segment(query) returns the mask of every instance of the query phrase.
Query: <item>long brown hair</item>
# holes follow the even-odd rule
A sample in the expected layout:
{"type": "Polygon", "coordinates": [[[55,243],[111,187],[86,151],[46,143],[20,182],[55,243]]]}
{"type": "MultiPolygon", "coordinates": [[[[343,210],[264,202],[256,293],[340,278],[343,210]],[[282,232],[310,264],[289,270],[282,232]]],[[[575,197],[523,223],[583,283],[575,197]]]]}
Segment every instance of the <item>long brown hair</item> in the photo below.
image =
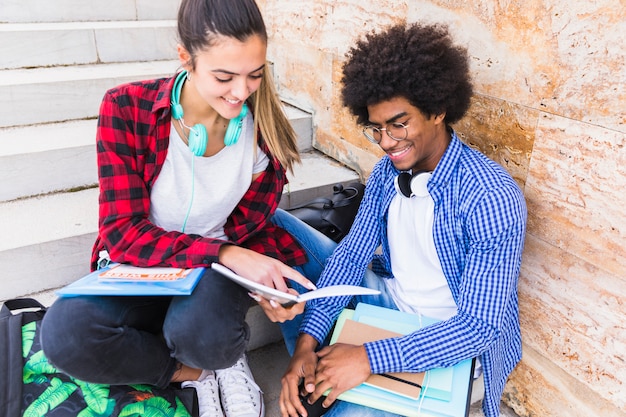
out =
{"type": "MultiPolygon", "coordinates": [[[[254,0],[182,0],[178,14],[178,33],[180,42],[191,56],[191,66],[195,69],[195,58],[198,52],[206,50],[212,46],[220,36],[232,37],[242,42],[253,36],[258,36],[267,44],[267,31],[260,10],[254,0]]],[[[255,132],[260,132],[272,155],[287,169],[292,171],[294,163],[300,162],[295,131],[284,113],[282,104],[276,92],[269,68],[266,64],[259,88],[249,98],[254,110],[254,120],[255,132]]]]}

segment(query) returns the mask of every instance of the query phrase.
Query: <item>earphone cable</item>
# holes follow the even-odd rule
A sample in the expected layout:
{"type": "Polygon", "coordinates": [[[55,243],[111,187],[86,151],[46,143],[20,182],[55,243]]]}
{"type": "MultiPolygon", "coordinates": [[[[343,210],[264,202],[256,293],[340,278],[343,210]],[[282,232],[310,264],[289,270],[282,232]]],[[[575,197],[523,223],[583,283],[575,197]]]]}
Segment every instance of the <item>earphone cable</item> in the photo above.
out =
{"type": "MultiPolygon", "coordinates": [[[[181,229],[181,233],[185,232],[186,225],[189,217],[193,202],[194,198],[195,184],[195,156],[192,151],[191,170],[192,177],[191,188],[191,194],[190,201],[184,221],[181,229]]],[[[182,137],[187,140],[187,145],[189,142],[189,138],[184,129],[185,127],[190,130],[191,130],[184,122],[181,117],[178,121],[181,129],[182,137]]]]}
{"type": "Polygon", "coordinates": [[[183,118],[182,117],[176,121],[180,122],[179,123],[180,128],[183,135],[183,137],[186,141],[188,146],[189,146],[189,135],[185,132],[185,128],[191,132],[192,130],[192,128],[186,125],[183,118]]]}
{"type": "Polygon", "coordinates": [[[195,172],[194,174],[195,168],[195,155],[192,155],[192,163],[191,168],[192,174],[191,191],[191,195],[189,204],[185,218],[183,222],[182,228],[181,231],[183,234],[185,231],[186,225],[189,217],[193,202],[194,198],[195,180],[195,172]]]}

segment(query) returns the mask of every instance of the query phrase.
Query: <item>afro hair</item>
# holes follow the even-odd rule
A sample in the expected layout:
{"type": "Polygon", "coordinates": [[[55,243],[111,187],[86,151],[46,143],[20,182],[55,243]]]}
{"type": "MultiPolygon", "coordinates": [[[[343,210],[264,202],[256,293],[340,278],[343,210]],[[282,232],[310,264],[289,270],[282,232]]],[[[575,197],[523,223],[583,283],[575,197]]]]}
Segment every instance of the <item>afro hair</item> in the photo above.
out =
{"type": "Polygon", "coordinates": [[[357,119],[357,123],[364,125],[368,122],[368,106],[398,97],[403,97],[427,116],[445,113],[445,120],[448,125],[461,119],[469,107],[472,89],[468,65],[467,49],[454,45],[446,27],[441,25],[421,25],[416,23],[408,25],[395,25],[378,34],[372,32],[367,35],[348,51],[343,70],[342,102],[357,119]]]}

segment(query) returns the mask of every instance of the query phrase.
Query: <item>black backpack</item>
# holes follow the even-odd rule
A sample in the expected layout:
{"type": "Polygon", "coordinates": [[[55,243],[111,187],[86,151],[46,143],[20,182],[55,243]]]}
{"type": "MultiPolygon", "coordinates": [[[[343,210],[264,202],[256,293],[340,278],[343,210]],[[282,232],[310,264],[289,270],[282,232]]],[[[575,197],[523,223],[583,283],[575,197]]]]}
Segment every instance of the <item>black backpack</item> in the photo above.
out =
{"type": "Polygon", "coordinates": [[[351,227],[363,197],[365,186],[357,181],[344,187],[341,183],[333,185],[333,194],[327,197],[320,197],[294,207],[287,209],[291,214],[313,227],[332,239],[336,242],[340,242],[348,233],[351,227]]]}

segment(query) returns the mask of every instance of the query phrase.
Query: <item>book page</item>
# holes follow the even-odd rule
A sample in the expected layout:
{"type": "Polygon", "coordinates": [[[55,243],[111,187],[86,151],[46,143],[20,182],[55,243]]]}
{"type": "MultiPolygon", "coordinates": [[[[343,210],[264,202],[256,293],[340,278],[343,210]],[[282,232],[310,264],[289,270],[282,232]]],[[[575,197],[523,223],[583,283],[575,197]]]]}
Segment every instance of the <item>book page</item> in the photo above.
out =
{"type": "Polygon", "coordinates": [[[213,269],[252,292],[253,293],[258,294],[267,299],[276,301],[284,305],[296,303],[298,299],[298,295],[283,292],[276,289],[252,281],[237,274],[228,268],[218,263],[214,263],[210,266],[213,269]]]}
{"type": "Polygon", "coordinates": [[[252,281],[237,274],[228,268],[218,263],[213,263],[211,267],[233,281],[246,288],[252,292],[270,300],[274,300],[280,303],[284,306],[288,306],[293,304],[318,298],[334,296],[361,295],[373,295],[380,294],[380,291],[359,286],[343,285],[329,286],[297,295],[283,292],[273,288],[252,281]]]}

